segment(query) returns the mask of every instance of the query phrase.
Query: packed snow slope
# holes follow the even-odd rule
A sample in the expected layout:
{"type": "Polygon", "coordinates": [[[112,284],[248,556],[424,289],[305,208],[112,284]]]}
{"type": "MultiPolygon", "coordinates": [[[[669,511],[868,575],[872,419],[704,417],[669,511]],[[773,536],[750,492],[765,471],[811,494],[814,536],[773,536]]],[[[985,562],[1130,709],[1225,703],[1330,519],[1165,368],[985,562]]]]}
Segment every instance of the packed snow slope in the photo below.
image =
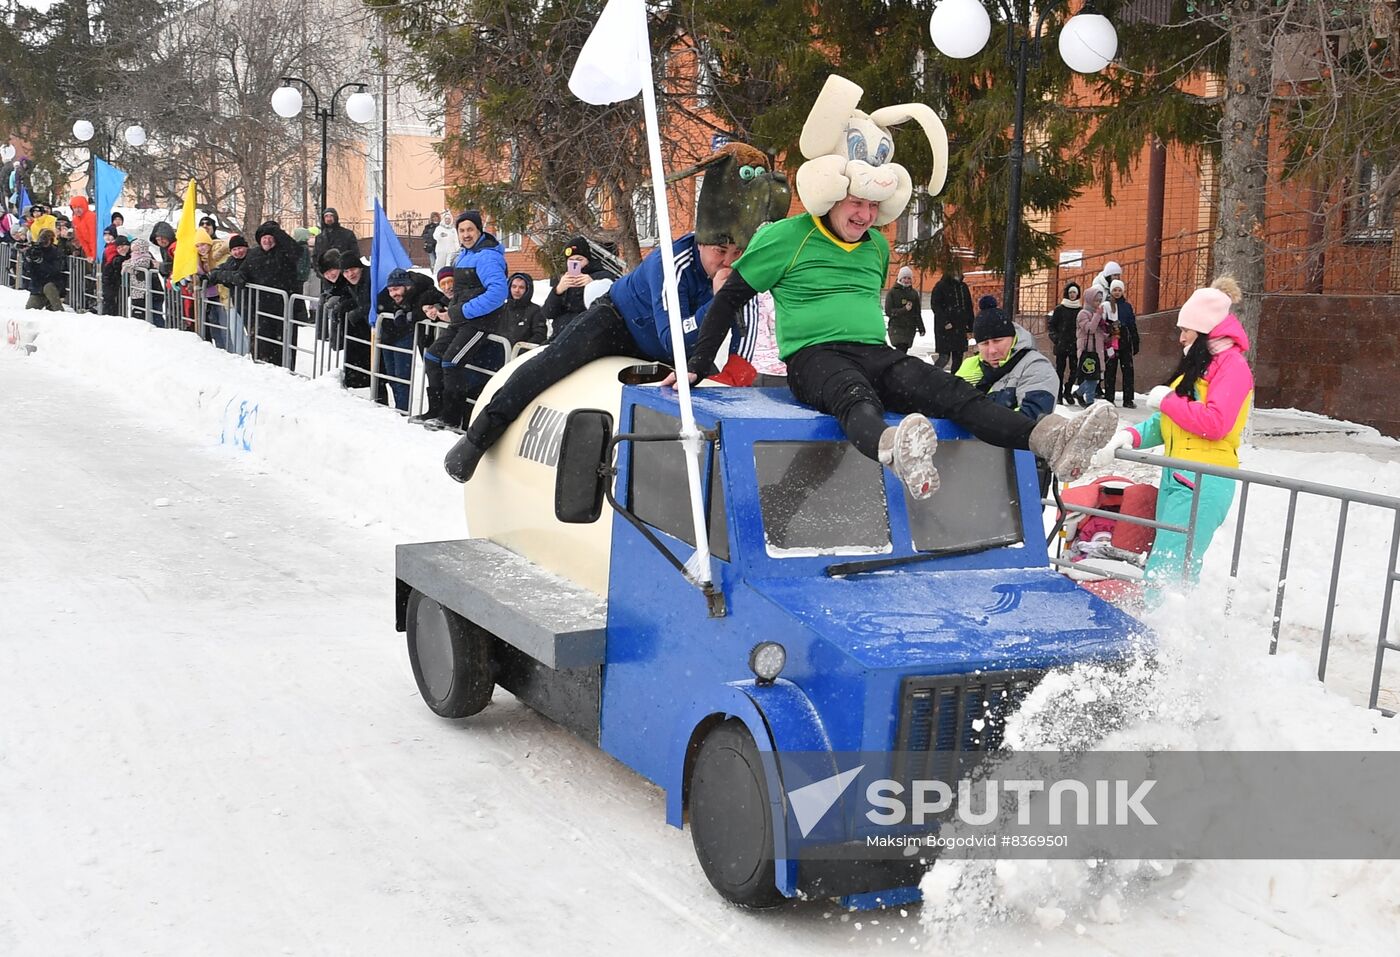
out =
{"type": "MultiPolygon", "coordinates": [[[[60,316],[40,318],[34,355],[0,348],[0,906],[0,954],[855,953],[892,949],[943,953],[1156,954],[1316,954],[1400,951],[1400,880],[1393,862],[1222,862],[1095,869],[1082,864],[936,867],[926,888],[935,903],[888,913],[845,914],[825,901],[754,915],[724,905],[707,886],[685,834],[665,826],[661,795],[624,768],[499,692],[486,713],[460,722],[439,720],[420,703],[392,617],[394,543],[464,535],[459,491],[438,465],[453,437],[425,433],[353,395],[221,354],[185,333],[150,329],[126,320],[60,316]]],[[[1267,658],[1268,625],[1179,600],[1154,621],[1164,635],[1161,672],[1117,678],[1088,669],[1049,680],[1015,726],[1019,746],[1397,748],[1395,725],[1315,682],[1311,653],[1267,658]],[[1131,714],[1111,729],[1097,726],[1096,696],[1129,701],[1131,714]]],[[[1390,464],[1357,453],[1347,476],[1400,492],[1390,464]]],[[[0,321],[36,318],[16,309],[19,294],[0,290],[0,321]]],[[[1269,452],[1286,465],[1311,468],[1308,453],[1269,452]]]]}

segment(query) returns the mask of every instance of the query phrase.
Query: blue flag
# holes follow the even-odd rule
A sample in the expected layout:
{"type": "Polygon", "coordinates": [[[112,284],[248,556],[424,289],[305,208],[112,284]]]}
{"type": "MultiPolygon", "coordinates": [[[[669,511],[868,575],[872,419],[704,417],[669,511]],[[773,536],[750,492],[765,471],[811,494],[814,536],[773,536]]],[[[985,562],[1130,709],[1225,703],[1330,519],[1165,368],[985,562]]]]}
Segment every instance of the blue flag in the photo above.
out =
{"type": "Polygon", "coordinates": [[[96,261],[99,265],[104,261],[105,229],[110,222],[110,216],[119,199],[127,177],[126,173],[112,166],[100,158],[95,158],[95,172],[94,213],[98,226],[96,261]]]}
{"type": "Polygon", "coordinates": [[[29,209],[33,204],[31,199],[22,181],[21,181],[18,188],[17,200],[20,217],[26,215],[29,209]]]}
{"type": "MultiPolygon", "coordinates": [[[[374,206],[374,227],[370,257],[371,287],[371,304],[377,303],[380,293],[385,289],[390,274],[396,269],[409,269],[412,265],[411,259],[396,235],[380,203],[376,198],[374,206]]],[[[377,314],[372,305],[370,317],[371,326],[377,320],[377,314]]]]}

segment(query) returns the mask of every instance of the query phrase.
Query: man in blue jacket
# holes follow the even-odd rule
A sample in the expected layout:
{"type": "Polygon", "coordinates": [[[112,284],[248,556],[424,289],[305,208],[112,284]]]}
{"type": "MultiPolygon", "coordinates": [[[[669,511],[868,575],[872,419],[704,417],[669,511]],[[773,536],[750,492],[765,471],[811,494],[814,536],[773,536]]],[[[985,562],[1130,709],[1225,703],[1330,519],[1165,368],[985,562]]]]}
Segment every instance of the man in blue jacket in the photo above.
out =
{"type": "Polygon", "coordinates": [[[453,265],[454,292],[443,317],[450,325],[424,354],[427,383],[428,407],[416,420],[426,424],[457,429],[462,426],[472,386],[479,392],[482,383],[467,365],[480,365],[488,343],[486,337],[495,331],[497,316],[507,300],[507,268],[504,253],[496,237],[484,231],[480,211],[468,210],[458,215],[455,226],[462,249],[453,265]]]}
{"type": "MultiPolygon", "coordinates": [[[[552,385],[596,359],[617,355],[671,364],[670,318],[664,301],[663,258],[658,248],[631,272],[616,281],[580,317],[570,323],[557,338],[518,368],[474,417],[467,432],[445,459],[447,473],[459,482],[469,481],[479,460],[535,398],[552,385]]],[[[707,169],[697,207],[696,230],[673,241],[681,324],[687,355],[694,346],[711,301],[760,223],[785,215],[791,198],[785,177],[769,170],[763,153],[743,144],[731,144],[682,176],[707,169]]]]}

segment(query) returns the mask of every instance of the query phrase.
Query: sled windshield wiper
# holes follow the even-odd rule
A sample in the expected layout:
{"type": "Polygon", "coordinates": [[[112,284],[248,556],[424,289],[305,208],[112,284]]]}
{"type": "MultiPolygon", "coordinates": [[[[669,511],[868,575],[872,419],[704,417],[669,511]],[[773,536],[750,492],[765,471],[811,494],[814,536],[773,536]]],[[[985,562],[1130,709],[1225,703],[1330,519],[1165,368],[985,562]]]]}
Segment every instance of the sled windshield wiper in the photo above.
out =
{"type": "Polygon", "coordinates": [[[952,556],[972,554],[1014,543],[1019,540],[1016,536],[966,545],[937,548],[911,555],[855,562],[835,563],[826,567],[825,573],[829,578],[878,571],[952,556]]]}

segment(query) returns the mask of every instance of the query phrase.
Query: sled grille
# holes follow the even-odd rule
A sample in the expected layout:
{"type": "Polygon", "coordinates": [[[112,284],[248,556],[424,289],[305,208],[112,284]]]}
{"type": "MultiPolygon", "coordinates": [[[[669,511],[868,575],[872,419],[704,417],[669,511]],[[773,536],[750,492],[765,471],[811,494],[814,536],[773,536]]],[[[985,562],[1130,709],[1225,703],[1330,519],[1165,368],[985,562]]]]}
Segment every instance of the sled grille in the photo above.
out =
{"type": "Polygon", "coordinates": [[[1043,676],[1043,671],[1009,671],[976,676],[961,675],[905,678],[901,690],[900,716],[895,746],[894,778],[898,781],[947,779],[957,766],[965,768],[983,753],[1001,748],[1006,721],[1043,676]],[[960,754],[966,754],[974,760],[957,760],[960,754]]]}

